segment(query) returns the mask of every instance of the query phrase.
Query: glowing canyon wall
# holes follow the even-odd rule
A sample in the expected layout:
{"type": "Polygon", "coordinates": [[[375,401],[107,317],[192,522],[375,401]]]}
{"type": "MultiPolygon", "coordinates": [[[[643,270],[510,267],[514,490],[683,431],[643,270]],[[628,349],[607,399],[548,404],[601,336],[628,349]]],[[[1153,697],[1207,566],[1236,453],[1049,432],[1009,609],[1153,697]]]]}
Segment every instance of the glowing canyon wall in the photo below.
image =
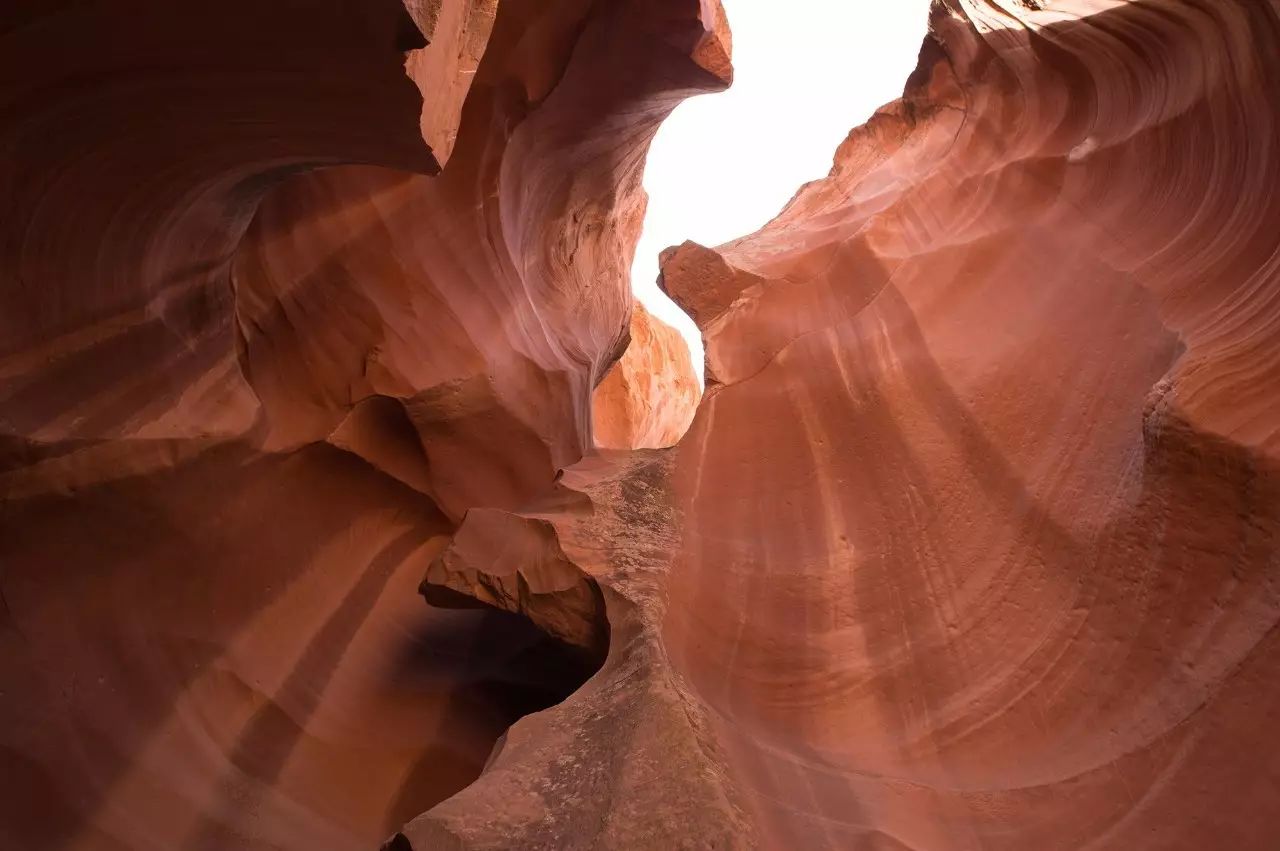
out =
{"type": "Polygon", "coordinates": [[[633,306],[629,330],[630,341],[625,351],[594,391],[592,403],[594,440],[597,447],[606,449],[667,448],[676,444],[688,429],[702,391],[693,370],[689,348],[677,330],[650,314],[638,300],[633,306]]]}
{"type": "Polygon", "coordinates": [[[644,208],[640,180],[647,140],[680,99],[729,84],[729,31],[715,0],[221,3],[186,11],[150,1],[58,0],[0,11],[0,499],[0,847],[31,849],[393,848],[1272,849],[1280,842],[1280,683],[1280,197],[1280,9],[1270,0],[938,0],[905,95],[848,135],[827,178],[808,185],[763,230],[718,248],[686,243],[664,252],[661,284],[703,330],[707,385],[701,399],[676,337],[632,305],[626,274],[644,208]]]}

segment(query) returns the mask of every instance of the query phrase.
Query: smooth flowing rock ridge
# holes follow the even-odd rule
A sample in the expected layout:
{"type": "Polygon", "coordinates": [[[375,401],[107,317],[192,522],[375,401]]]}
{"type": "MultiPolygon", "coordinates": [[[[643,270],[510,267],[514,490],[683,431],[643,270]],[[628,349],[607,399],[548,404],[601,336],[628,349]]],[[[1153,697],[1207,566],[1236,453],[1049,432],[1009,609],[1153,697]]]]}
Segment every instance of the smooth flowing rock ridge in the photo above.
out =
{"type": "Polygon", "coordinates": [[[691,430],[672,452],[583,464],[563,482],[589,495],[596,513],[552,516],[565,554],[601,581],[614,640],[604,668],[561,706],[518,722],[479,781],[405,828],[407,848],[534,848],[1130,849],[1273,848],[1280,833],[1270,802],[1280,789],[1275,743],[1278,597],[1276,210],[1277,11],[1272,3],[952,3],[935,4],[928,38],[904,96],[848,136],[827,179],[809,185],[761,232],[716,249],[687,244],[665,253],[662,284],[703,329],[708,387],[691,430]]]}
{"type": "Polygon", "coordinates": [[[626,276],[645,203],[639,180],[649,138],[680,99],[728,84],[727,31],[717,6],[696,1],[326,0],[192,4],[100,0],[9,3],[0,22],[0,428],[0,847],[30,849],[368,849],[478,776],[497,739],[516,718],[562,700],[600,665],[601,646],[584,655],[511,613],[432,609],[415,592],[471,509],[507,510],[553,491],[560,470],[591,452],[592,390],[626,345],[632,300],[626,276]]]}
{"type": "Polygon", "coordinates": [[[729,83],[729,29],[713,0],[624,0],[219,4],[186,16],[155,3],[55,1],[0,14],[0,193],[10,204],[0,235],[0,846],[41,849],[307,848],[470,849],[843,849],[939,851],[1274,849],[1280,841],[1280,627],[1280,7],[1272,0],[938,0],[905,94],[847,136],[827,178],[809,184],[761,231],[717,248],[687,243],[663,253],[661,284],[702,329],[707,388],[682,439],[675,343],[632,307],[626,274],[644,206],[639,180],[648,139],[679,99],[729,83]]]}

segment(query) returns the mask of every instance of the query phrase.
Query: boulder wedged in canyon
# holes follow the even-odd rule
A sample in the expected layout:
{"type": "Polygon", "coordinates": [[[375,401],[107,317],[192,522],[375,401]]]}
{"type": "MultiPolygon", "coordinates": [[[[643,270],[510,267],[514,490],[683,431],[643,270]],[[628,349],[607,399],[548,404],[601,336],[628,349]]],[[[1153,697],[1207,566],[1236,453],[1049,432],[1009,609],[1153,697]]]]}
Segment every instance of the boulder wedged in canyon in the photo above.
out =
{"type": "Polygon", "coordinates": [[[596,446],[605,449],[658,449],[673,446],[683,436],[692,420],[701,393],[687,344],[675,329],[651,314],[637,301],[633,307],[628,347],[595,390],[593,398],[593,421],[596,446]]]}
{"type": "Polygon", "coordinates": [[[728,29],[715,3],[688,0],[462,3],[218,5],[189,27],[157,4],[136,3],[142,27],[113,19],[109,3],[53,3],[0,14],[1,62],[30,88],[4,90],[0,188],[15,201],[0,244],[0,488],[1,843],[24,848],[375,848],[441,848],[1274,849],[1278,839],[1280,665],[1280,201],[1271,190],[1280,169],[1280,12],[1271,0],[939,0],[906,93],[848,136],[828,177],[808,185],[761,231],[717,248],[686,243],[663,254],[662,284],[703,330],[707,386],[689,431],[673,449],[592,452],[593,394],[603,445],[648,443],[670,362],[665,344],[622,351],[637,324],[625,278],[643,207],[639,173],[653,128],[681,98],[728,82],[728,29]],[[601,406],[619,372],[629,399],[601,406]]]}

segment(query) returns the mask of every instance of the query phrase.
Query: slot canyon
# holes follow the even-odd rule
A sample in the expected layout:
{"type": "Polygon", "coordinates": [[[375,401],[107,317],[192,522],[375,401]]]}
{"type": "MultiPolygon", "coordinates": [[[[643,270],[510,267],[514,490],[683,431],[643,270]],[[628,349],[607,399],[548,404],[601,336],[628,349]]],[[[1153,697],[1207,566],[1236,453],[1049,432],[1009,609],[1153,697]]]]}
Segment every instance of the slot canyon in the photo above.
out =
{"type": "MultiPolygon", "coordinates": [[[[714,0],[0,0],[0,851],[439,851],[517,849],[852,849],[856,851],[1276,851],[1280,830],[1280,0],[931,0],[912,72],[763,228],[714,247],[687,240],[660,251],[658,285],[698,326],[703,354],[634,299],[630,272],[645,216],[645,155],[662,122],[685,100],[732,85],[732,17],[714,0]]],[[[740,138],[759,160],[786,155],[768,138],[740,138]]]]}

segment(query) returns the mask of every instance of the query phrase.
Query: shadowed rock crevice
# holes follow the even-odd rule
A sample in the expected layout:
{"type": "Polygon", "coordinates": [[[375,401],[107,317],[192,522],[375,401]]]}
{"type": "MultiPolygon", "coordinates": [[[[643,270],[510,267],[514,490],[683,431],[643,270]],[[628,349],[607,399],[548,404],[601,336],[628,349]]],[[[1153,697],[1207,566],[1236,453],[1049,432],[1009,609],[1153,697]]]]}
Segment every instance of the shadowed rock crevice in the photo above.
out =
{"type": "Polygon", "coordinates": [[[566,557],[551,523],[490,509],[471,509],[446,549],[433,560],[419,589],[429,604],[449,608],[476,603],[522,615],[548,634],[578,650],[597,665],[608,655],[609,627],[599,583],[566,557]]]}

